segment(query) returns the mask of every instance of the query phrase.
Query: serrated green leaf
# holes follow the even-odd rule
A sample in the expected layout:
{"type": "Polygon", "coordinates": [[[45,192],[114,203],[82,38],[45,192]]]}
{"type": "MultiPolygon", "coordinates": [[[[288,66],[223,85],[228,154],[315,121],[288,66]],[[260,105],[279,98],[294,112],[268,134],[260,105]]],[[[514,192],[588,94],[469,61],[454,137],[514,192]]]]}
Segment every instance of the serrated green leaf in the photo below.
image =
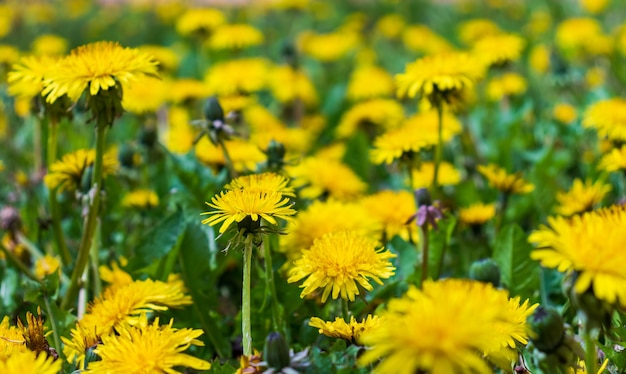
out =
{"type": "Polygon", "coordinates": [[[535,293],[539,287],[539,264],[529,258],[532,247],[527,241],[527,236],[519,226],[515,224],[511,224],[502,228],[496,239],[493,258],[500,267],[503,285],[508,288],[511,296],[520,296],[524,299],[528,298],[532,300],[536,299],[535,293]]]}

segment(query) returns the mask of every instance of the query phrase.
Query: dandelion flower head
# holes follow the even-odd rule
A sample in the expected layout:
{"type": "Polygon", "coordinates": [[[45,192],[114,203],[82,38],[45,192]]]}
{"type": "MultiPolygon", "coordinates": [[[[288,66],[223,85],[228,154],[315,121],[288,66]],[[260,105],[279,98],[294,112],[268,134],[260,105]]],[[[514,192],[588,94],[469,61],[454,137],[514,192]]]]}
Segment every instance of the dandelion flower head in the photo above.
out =
{"type": "Polygon", "coordinates": [[[144,76],[130,83],[124,93],[122,103],[123,108],[127,111],[132,113],[141,114],[151,112],[155,112],[165,103],[168,93],[168,88],[166,84],[163,80],[149,76],[144,76]]]}
{"type": "Polygon", "coordinates": [[[367,317],[362,319],[361,322],[357,321],[355,317],[351,315],[349,323],[340,317],[336,317],[334,321],[327,322],[317,317],[312,317],[309,323],[309,326],[318,328],[319,333],[330,337],[343,339],[352,342],[358,342],[363,333],[382,323],[381,319],[377,316],[367,315],[367,317]]]}
{"type": "Polygon", "coordinates": [[[481,203],[477,203],[469,206],[465,208],[459,209],[459,217],[460,221],[470,225],[478,225],[483,224],[490,220],[495,216],[496,210],[496,204],[492,203],[488,204],[481,203]]]}
{"type": "MultiPolygon", "coordinates": [[[[38,355],[34,352],[27,350],[22,351],[11,354],[6,360],[0,360],[0,372],[7,373],[36,374],[57,374],[61,371],[62,361],[54,358],[45,354],[40,354],[38,355]]],[[[8,343],[16,345],[15,343],[8,343]]]]}
{"type": "Polygon", "coordinates": [[[505,193],[514,193],[523,194],[532,192],[535,186],[525,181],[519,173],[513,174],[509,174],[503,169],[493,164],[486,165],[488,166],[480,165],[476,169],[488,180],[489,185],[505,193]]]}
{"type": "Polygon", "coordinates": [[[262,58],[244,58],[217,63],[211,67],[205,77],[205,79],[212,94],[226,96],[236,94],[249,94],[260,90],[266,88],[267,84],[267,78],[270,71],[271,65],[268,61],[262,58]]]}
{"type": "Polygon", "coordinates": [[[317,92],[312,82],[303,70],[299,69],[295,69],[287,65],[282,66],[278,66],[272,69],[269,81],[269,88],[276,99],[282,103],[293,103],[298,99],[308,108],[314,107],[318,105],[319,100],[317,92]]]}
{"type": "Polygon", "coordinates": [[[212,34],[208,42],[210,48],[218,50],[239,50],[262,44],[264,40],[264,37],[261,31],[251,25],[245,24],[225,24],[218,27],[212,34]]]}
{"type": "Polygon", "coordinates": [[[21,99],[22,98],[30,99],[41,94],[43,87],[43,82],[44,78],[50,69],[53,68],[57,60],[53,57],[42,55],[40,56],[28,56],[21,58],[19,62],[14,65],[12,69],[8,74],[8,93],[21,99]]]}
{"type": "Polygon", "coordinates": [[[42,257],[36,260],[34,274],[38,279],[42,279],[49,275],[59,271],[60,267],[60,261],[58,257],[47,254],[42,257]]]}
{"type": "Polygon", "coordinates": [[[226,19],[223,13],[219,9],[205,8],[197,8],[195,9],[190,9],[181,15],[176,24],[176,29],[179,34],[185,36],[196,34],[200,35],[201,37],[205,37],[218,27],[226,22],[226,19]]]}
{"type": "Polygon", "coordinates": [[[603,156],[598,166],[599,169],[604,170],[608,172],[614,172],[622,170],[626,170],[626,146],[622,146],[621,148],[617,148],[613,149],[608,153],[603,156]]]}
{"type": "Polygon", "coordinates": [[[293,180],[292,184],[295,188],[300,189],[300,197],[310,199],[314,199],[322,196],[326,196],[342,200],[349,200],[354,199],[360,196],[366,191],[367,187],[366,183],[361,180],[354,171],[340,161],[336,161],[314,157],[304,158],[298,165],[287,167],[287,172],[293,180]]]}
{"type": "Polygon", "coordinates": [[[611,140],[618,141],[622,141],[626,140],[626,99],[616,97],[610,99],[602,100],[593,104],[585,111],[582,123],[584,128],[595,128],[601,137],[606,137],[611,140]]]}
{"type": "MultiPolygon", "coordinates": [[[[84,172],[95,162],[95,150],[80,149],[74,152],[64,155],[61,159],[55,162],[51,165],[47,175],[44,178],[44,182],[49,189],[53,189],[58,188],[60,192],[66,190],[71,191],[76,190],[80,185],[84,172]]],[[[103,176],[112,174],[118,169],[118,162],[115,156],[111,152],[106,152],[103,158],[103,176]]]]}
{"type": "Polygon", "coordinates": [[[361,204],[371,216],[381,222],[384,236],[388,241],[396,235],[398,235],[408,242],[410,238],[415,241],[418,239],[417,225],[408,223],[410,219],[415,213],[416,210],[414,197],[411,192],[404,190],[399,191],[383,190],[362,199],[361,204]]]}
{"type": "Polygon", "coordinates": [[[152,190],[148,189],[137,189],[126,194],[123,198],[121,203],[122,207],[129,208],[144,209],[153,208],[159,205],[159,198],[157,194],[152,190]]]}
{"type": "Polygon", "coordinates": [[[341,138],[346,138],[354,134],[357,130],[361,129],[369,133],[378,134],[382,130],[386,130],[399,127],[405,118],[404,110],[401,104],[393,99],[376,98],[357,103],[344,113],[336,130],[337,136],[341,138]]]}
{"type": "Polygon", "coordinates": [[[552,113],[553,117],[558,121],[564,124],[569,124],[576,120],[578,116],[577,109],[573,106],[569,104],[565,103],[559,103],[553,108],[552,113]]]}
{"type": "Polygon", "coordinates": [[[514,34],[506,34],[502,33],[481,38],[473,45],[472,53],[487,66],[501,65],[519,60],[525,46],[525,42],[523,38],[514,34]]]}
{"type": "MultiPolygon", "coordinates": [[[[434,179],[434,170],[435,166],[433,162],[422,162],[418,169],[411,170],[413,183],[412,188],[415,189],[431,187],[434,179]]],[[[442,186],[450,186],[458,184],[461,180],[461,173],[451,164],[445,161],[440,163],[438,174],[438,183],[442,186]]]]}
{"type": "Polygon", "coordinates": [[[346,31],[339,31],[323,34],[317,34],[311,31],[307,31],[299,35],[297,43],[299,48],[303,53],[323,62],[329,62],[336,61],[344,57],[358,46],[360,39],[357,33],[346,31]]]}
{"type": "Polygon", "coordinates": [[[501,76],[491,79],[488,84],[486,90],[488,98],[493,101],[499,101],[505,97],[518,96],[524,94],[527,89],[527,83],[524,77],[516,73],[506,73],[501,76]]]}
{"type": "Polygon", "coordinates": [[[569,216],[591,210],[595,205],[599,204],[610,191],[611,190],[611,186],[598,181],[594,183],[590,180],[583,181],[579,179],[575,179],[570,190],[566,192],[558,192],[556,196],[559,206],[555,209],[558,214],[566,216],[569,216]]]}
{"type": "Polygon", "coordinates": [[[158,45],[153,45],[149,44],[147,45],[142,45],[138,47],[139,51],[147,55],[153,56],[154,60],[158,62],[159,69],[165,71],[169,72],[173,72],[177,70],[180,63],[180,58],[178,53],[177,53],[171,48],[166,47],[158,45]]]}
{"type": "Polygon", "coordinates": [[[402,34],[402,40],[405,47],[409,50],[421,53],[425,55],[433,55],[451,52],[454,48],[445,38],[438,34],[427,26],[419,24],[420,25],[410,25],[405,28],[402,34]]]}
{"type": "Polygon", "coordinates": [[[389,260],[397,256],[384,248],[376,249],[377,242],[349,231],[340,232],[327,234],[316,240],[311,248],[302,251],[302,257],[296,261],[290,271],[288,280],[289,284],[307,278],[301,286],[302,290],[301,297],[308,295],[319,289],[323,289],[321,299],[324,303],[329,295],[334,299],[341,297],[347,300],[354,301],[356,295],[360,295],[359,286],[370,292],[373,288],[368,277],[382,286],[382,280],[391,277],[394,273],[395,268],[389,260]]]}
{"type": "Polygon", "coordinates": [[[193,79],[178,79],[168,83],[168,100],[176,104],[184,103],[186,102],[205,98],[209,96],[211,91],[206,82],[193,79]]]}
{"type": "Polygon", "coordinates": [[[599,22],[593,18],[581,17],[579,18],[570,18],[563,21],[557,26],[555,38],[556,44],[566,57],[571,59],[575,59],[591,55],[597,55],[608,54],[613,49],[611,38],[605,35],[599,22]]]}
{"type": "Polygon", "coordinates": [[[380,67],[368,64],[356,68],[352,73],[349,80],[346,95],[347,98],[354,101],[364,100],[379,97],[389,97],[393,95],[395,87],[393,77],[387,71],[380,67]]]}
{"type": "Polygon", "coordinates": [[[295,197],[295,193],[293,188],[289,186],[289,180],[282,175],[270,172],[237,177],[223,187],[227,190],[236,190],[241,189],[251,191],[257,191],[261,193],[265,193],[280,192],[282,195],[290,197],[295,197]]]}
{"type": "MultiPolygon", "coordinates": [[[[258,164],[266,160],[266,156],[257,145],[243,139],[234,139],[223,142],[231,158],[231,160],[236,171],[241,172],[255,170],[258,164]]],[[[205,136],[197,143],[194,150],[197,158],[205,164],[212,166],[224,166],[226,163],[222,149],[216,146],[205,136]]]]}
{"type": "Polygon", "coordinates": [[[32,42],[31,46],[32,52],[36,55],[59,56],[66,53],[68,46],[68,42],[65,38],[52,34],[44,34],[39,36],[32,42]]]}
{"type": "Polygon", "coordinates": [[[460,24],[458,31],[459,39],[466,45],[470,46],[485,37],[501,34],[503,32],[496,23],[488,19],[471,19],[460,24]]]}
{"type": "Polygon", "coordinates": [[[400,14],[392,13],[382,16],[376,23],[375,27],[378,32],[386,38],[391,39],[397,39],[401,36],[402,32],[406,26],[406,21],[400,14]]]}

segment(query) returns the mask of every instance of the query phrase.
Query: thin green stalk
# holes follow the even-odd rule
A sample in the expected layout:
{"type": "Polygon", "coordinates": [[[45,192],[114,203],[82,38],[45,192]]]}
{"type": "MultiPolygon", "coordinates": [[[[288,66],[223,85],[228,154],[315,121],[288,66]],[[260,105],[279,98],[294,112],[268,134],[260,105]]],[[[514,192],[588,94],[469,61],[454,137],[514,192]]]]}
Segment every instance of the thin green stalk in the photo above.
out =
{"type": "Polygon", "coordinates": [[[592,335],[592,329],[591,324],[587,316],[587,320],[585,323],[584,333],[585,349],[585,365],[587,373],[597,373],[597,362],[598,358],[597,355],[595,339],[592,335]]]}
{"type": "Polygon", "coordinates": [[[423,224],[425,225],[420,226],[420,242],[422,253],[421,276],[420,287],[424,283],[428,276],[428,271],[429,249],[429,235],[428,224],[423,224]]]}
{"type": "Polygon", "coordinates": [[[238,175],[228,151],[223,140],[220,138],[218,141],[223,153],[225,159],[226,165],[229,171],[231,178],[236,178],[238,175]]]}
{"type": "Polygon", "coordinates": [[[435,161],[433,177],[433,193],[435,199],[440,198],[439,193],[439,170],[442,159],[443,137],[442,138],[443,118],[443,106],[440,102],[437,106],[438,124],[438,134],[437,143],[435,151],[435,161]]]}
{"type": "MultiPolygon", "coordinates": [[[[58,254],[61,258],[63,265],[68,267],[71,263],[71,256],[67,246],[61,224],[61,219],[60,208],[57,199],[58,190],[55,188],[50,191],[50,209],[53,233],[57,248],[58,254]]],[[[48,169],[56,161],[57,151],[58,123],[52,119],[49,128],[47,156],[48,169]]]]}
{"type": "Polygon", "coordinates": [[[52,329],[55,348],[57,352],[63,360],[64,356],[60,338],[59,328],[55,317],[52,311],[51,306],[48,295],[44,295],[43,299],[44,299],[46,309],[47,317],[50,322],[52,329]]]}
{"type": "Polygon", "coordinates": [[[36,260],[44,256],[43,252],[33,243],[25,237],[22,233],[18,232],[16,234],[17,241],[25,247],[32,257],[36,260]]]}
{"type": "Polygon", "coordinates": [[[272,306],[273,326],[275,331],[277,331],[286,336],[284,322],[282,316],[282,312],[278,297],[278,294],[276,290],[274,278],[274,271],[272,261],[272,252],[271,243],[273,243],[275,238],[271,238],[263,243],[266,277],[267,285],[270,291],[270,295],[272,306]]]}
{"type": "Polygon", "coordinates": [[[349,323],[350,320],[349,315],[348,300],[342,297],[341,299],[342,309],[342,314],[343,318],[346,323],[349,323]]]}
{"type": "Polygon", "coordinates": [[[93,276],[93,288],[94,296],[100,295],[102,290],[102,283],[99,272],[99,253],[101,233],[101,222],[98,218],[94,237],[90,251],[91,259],[91,265],[93,276]]]}
{"type": "Polygon", "coordinates": [[[243,279],[242,300],[242,342],[244,355],[249,356],[252,354],[252,344],[251,323],[250,312],[251,308],[250,293],[251,263],[253,248],[252,237],[246,239],[246,243],[244,247],[243,279]]]}
{"type": "Polygon", "coordinates": [[[33,151],[34,161],[34,166],[35,172],[38,176],[43,170],[43,166],[42,133],[42,121],[37,117],[35,117],[34,129],[33,136],[34,147],[33,151]]]}
{"type": "Polygon", "coordinates": [[[87,216],[85,219],[83,234],[81,240],[75,265],[72,274],[69,287],[62,303],[62,308],[67,311],[74,301],[81,283],[80,280],[89,259],[89,254],[98,216],[100,197],[100,193],[102,182],[102,168],[107,124],[103,123],[98,123],[96,129],[96,152],[93,173],[91,195],[90,203],[87,216]]]}
{"type": "Polygon", "coordinates": [[[4,245],[0,245],[0,248],[5,255],[6,258],[12,263],[25,275],[29,278],[38,282],[42,281],[36,277],[32,272],[29,267],[24,264],[13,252],[7,249],[4,245]]]}
{"type": "Polygon", "coordinates": [[[508,206],[510,194],[506,192],[502,192],[500,195],[500,209],[498,213],[497,221],[495,229],[496,234],[498,233],[502,226],[508,206]]]}

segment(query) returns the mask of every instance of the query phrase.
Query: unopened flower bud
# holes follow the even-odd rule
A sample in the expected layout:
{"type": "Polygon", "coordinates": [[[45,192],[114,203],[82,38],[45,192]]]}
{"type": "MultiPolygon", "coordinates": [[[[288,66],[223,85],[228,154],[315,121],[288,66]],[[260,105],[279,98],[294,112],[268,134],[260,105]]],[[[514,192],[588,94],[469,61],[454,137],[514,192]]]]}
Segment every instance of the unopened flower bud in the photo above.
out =
{"type": "Polygon", "coordinates": [[[531,336],[531,340],[537,349],[547,353],[551,353],[557,350],[564,340],[565,336],[564,322],[561,316],[555,309],[547,307],[539,306],[528,319],[532,331],[534,332],[534,336],[531,336]]]}
{"type": "Polygon", "coordinates": [[[118,154],[118,160],[121,166],[127,168],[131,168],[135,166],[135,151],[133,147],[127,144],[122,144],[119,149],[118,154]]]}
{"type": "Polygon", "coordinates": [[[224,113],[223,109],[216,96],[212,96],[206,100],[203,113],[206,120],[210,122],[217,121],[224,121],[224,113]]]}
{"type": "Polygon", "coordinates": [[[498,264],[494,260],[490,258],[479,260],[471,264],[469,271],[469,278],[483,282],[490,283],[497,288],[500,284],[501,273],[498,264]]]}
{"type": "Polygon", "coordinates": [[[267,168],[272,171],[276,171],[281,170],[285,163],[284,159],[286,152],[286,150],[283,144],[274,140],[271,140],[266,151],[267,159],[267,168]]]}
{"type": "Polygon", "coordinates": [[[264,350],[264,356],[269,368],[271,368],[279,370],[290,365],[290,361],[289,348],[285,338],[279,332],[272,332],[266,338],[264,350]]]}
{"type": "Polygon", "coordinates": [[[422,206],[426,205],[427,206],[432,205],[432,199],[431,199],[429,191],[425,188],[421,188],[414,191],[415,199],[416,202],[418,206],[422,206]]]}

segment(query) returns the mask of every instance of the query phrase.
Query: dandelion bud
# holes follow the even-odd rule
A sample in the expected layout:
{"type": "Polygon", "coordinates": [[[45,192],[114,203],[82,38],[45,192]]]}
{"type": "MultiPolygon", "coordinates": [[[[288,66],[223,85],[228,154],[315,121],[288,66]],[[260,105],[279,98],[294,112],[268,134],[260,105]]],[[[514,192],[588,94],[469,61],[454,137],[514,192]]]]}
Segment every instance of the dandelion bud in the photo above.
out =
{"type": "Polygon", "coordinates": [[[126,144],[122,144],[119,149],[118,154],[118,160],[121,166],[127,168],[131,168],[135,166],[135,162],[136,158],[135,155],[135,151],[132,146],[126,144]]]}
{"type": "Polygon", "coordinates": [[[472,279],[492,284],[497,288],[500,284],[500,279],[501,275],[500,270],[497,264],[494,260],[490,258],[480,260],[476,261],[470,266],[469,275],[470,279],[472,279]]]}
{"type": "Polygon", "coordinates": [[[158,136],[156,127],[152,126],[147,126],[142,128],[139,134],[138,139],[139,143],[149,149],[152,149],[157,142],[158,136]]]}
{"type": "Polygon", "coordinates": [[[206,100],[204,107],[203,113],[206,120],[210,122],[217,121],[224,121],[224,112],[216,96],[212,96],[206,100]]]}
{"type": "Polygon", "coordinates": [[[290,366],[290,361],[289,348],[285,338],[279,332],[272,332],[267,336],[264,349],[264,356],[269,368],[278,369],[278,370],[290,366]]]}
{"type": "Polygon", "coordinates": [[[531,340],[537,349],[549,353],[556,351],[563,342],[565,337],[565,332],[563,319],[555,309],[539,306],[529,318],[528,321],[534,334],[531,340]]]}
{"type": "Polygon", "coordinates": [[[414,195],[415,193],[415,199],[418,206],[423,206],[423,205],[427,206],[432,205],[432,200],[430,196],[429,191],[425,188],[422,188],[415,190],[414,195]]]}
{"type": "Polygon", "coordinates": [[[274,140],[271,140],[266,151],[267,159],[267,166],[268,170],[275,171],[281,170],[284,164],[285,164],[284,159],[286,152],[285,148],[283,144],[274,140]]]}

